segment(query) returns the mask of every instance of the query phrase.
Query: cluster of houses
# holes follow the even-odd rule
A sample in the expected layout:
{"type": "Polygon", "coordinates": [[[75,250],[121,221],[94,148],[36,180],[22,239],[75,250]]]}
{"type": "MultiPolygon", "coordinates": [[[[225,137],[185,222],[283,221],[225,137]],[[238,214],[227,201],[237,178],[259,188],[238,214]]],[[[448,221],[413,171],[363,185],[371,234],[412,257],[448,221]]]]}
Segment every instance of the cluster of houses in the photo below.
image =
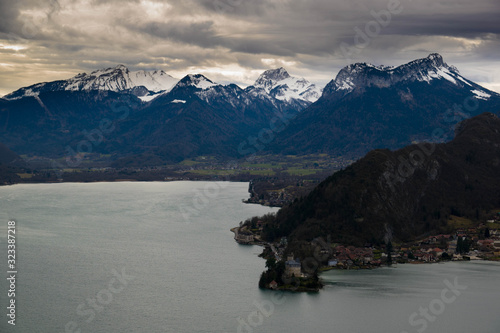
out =
{"type": "MultiPolygon", "coordinates": [[[[495,259],[500,260],[500,231],[495,229],[489,230],[489,237],[479,236],[484,234],[485,228],[474,228],[466,230],[460,230],[453,234],[446,234],[431,236],[417,242],[395,246],[391,253],[391,258],[392,262],[436,262],[445,259],[449,260],[480,259],[495,259]]],[[[328,267],[347,268],[355,266],[361,267],[366,266],[378,266],[388,261],[388,255],[384,246],[379,250],[372,247],[358,248],[354,247],[336,246],[333,250],[328,262],[328,267]]]]}
{"type": "MultiPolygon", "coordinates": [[[[479,236],[484,234],[485,230],[483,225],[478,228],[457,231],[455,234],[444,234],[431,236],[413,243],[394,246],[390,256],[393,263],[405,263],[418,262],[429,263],[444,260],[496,259],[500,261],[500,231],[493,229],[489,230],[489,237],[479,236]]],[[[388,255],[384,246],[380,250],[368,245],[364,247],[360,247],[337,245],[320,251],[321,255],[326,256],[329,268],[347,269],[352,268],[372,268],[388,262],[388,255]]],[[[300,276],[300,261],[289,256],[285,264],[287,276],[300,276]]],[[[272,247],[277,256],[286,248],[286,237],[272,247]]]]}
{"type": "Polygon", "coordinates": [[[477,244],[478,244],[479,248],[478,253],[484,254],[483,255],[483,257],[488,258],[500,258],[500,239],[487,239],[483,240],[479,240],[477,244]]]}
{"type": "MultiPolygon", "coordinates": [[[[477,259],[500,260],[500,231],[496,227],[500,221],[500,212],[484,223],[474,228],[460,229],[452,234],[443,234],[430,236],[415,242],[404,244],[394,244],[389,258],[386,248],[383,244],[380,248],[376,248],[369,244],[364,247],[345,246],[336,244],[323,244],[323,248],[319,251],[322,264],[327,263],[328,268],[351,269],[376,267],[389,262],[398,263],[427,263],[445,260],[470,260],[477,259]]],[[[236,242],[244,244],[268,244],[276,261],[280,261],[284,256],[288,245],[287,238],[283,237],[280,241],[270,244],[260,241],[259,236],[265,223],[259,220],[253,226],[241,224],[239,228],[234,228],[236,242]]],[[[294,258],[293,254],[288,256],[285,262],[285,276],[290,277],[308,277],[302,271],[301,260],[294,258]]]]}
{"type": "Polygon", "coordinates": [[[412,252],[415,259],[428,262],[439,260],[445,253],[450,259],[460,260],[466,257],[473,259],[487,259],[500,258],[500,230],[494,229],[489,229],[488,225],[482,224],[479,227],[459,230],[453,235],[439,235],[429,237],[416,244],[409,249],[402,247],[402,251],[419,248],[412,252]],[[460,248],[460,244],[466,244],[466,248],[460,248]],[[460,255],[461,252],[464,256],[460,255]]]}
{"type": "Polygon", "coordinates": [[[350,267],[354,265],[360,266],[367,265],[379,265],[382,263],[380,259],[375,259],[373,249],[369,247],[359,248],[360,247],[349,246],[347,247],[339,245],[333,249],[331,258],[328,261],[328,266],[341,268],[350,267]]]}

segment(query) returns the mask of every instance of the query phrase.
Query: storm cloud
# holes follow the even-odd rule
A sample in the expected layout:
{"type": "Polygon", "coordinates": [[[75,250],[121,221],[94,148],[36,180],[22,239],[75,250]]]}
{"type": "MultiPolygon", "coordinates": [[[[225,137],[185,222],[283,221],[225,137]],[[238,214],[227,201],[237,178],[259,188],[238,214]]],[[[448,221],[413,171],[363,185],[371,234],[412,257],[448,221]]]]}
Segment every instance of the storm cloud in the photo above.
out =
{"type": "Polygon", "coordinates": [[[434,52],[441,53],[447,63],[454,65],[467,77],[493,90],[500,91],[500,26],[498,22],[500,7],[497,0],[444,0],[313,0],[176,0],[161,1],[147,0],[28,0],[14,1],[0,0],[0,96],[19,88],[36,82],[67,78],[82,72],[123,64],[132,69],[161,69],[178,78],[190,73],[202,73],[220,83],[234,82],[244,86],[252,83],[263,70],[284,65],[292,75],[303,76],[317,84],[327,84],[344,65],[359,61],[390,65],[398,65],[434,52]]]}

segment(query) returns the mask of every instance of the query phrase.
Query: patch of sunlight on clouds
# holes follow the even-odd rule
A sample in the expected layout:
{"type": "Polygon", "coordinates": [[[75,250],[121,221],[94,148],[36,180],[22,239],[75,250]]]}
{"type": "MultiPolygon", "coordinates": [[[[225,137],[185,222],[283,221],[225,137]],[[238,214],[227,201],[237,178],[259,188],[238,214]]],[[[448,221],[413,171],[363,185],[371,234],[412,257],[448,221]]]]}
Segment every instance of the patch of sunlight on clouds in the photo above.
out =
{"type": "Polygon", "coordinates": [[[8,50],[13,50],[17,52],[18,51],[27,49],[27,47],[26,46],[18,45],[8,45],[0,44],[0,48],[8,50]]]}
{"type": "Polygon", "coordinates": [[[283,59],[275,58],[262,58],[261,61],[264,65],[269,66],[273,68],[282,67],[293,67],[298,63],[295,61],[288,61],[283,59]]]}

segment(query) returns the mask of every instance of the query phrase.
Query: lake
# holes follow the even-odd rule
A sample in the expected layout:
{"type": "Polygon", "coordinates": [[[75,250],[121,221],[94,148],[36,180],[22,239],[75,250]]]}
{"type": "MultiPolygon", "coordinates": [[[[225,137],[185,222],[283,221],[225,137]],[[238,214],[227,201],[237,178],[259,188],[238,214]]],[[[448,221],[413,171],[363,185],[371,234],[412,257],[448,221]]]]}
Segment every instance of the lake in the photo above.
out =
{"type": "Polygon", "coordinates": [[[4,278],[0,283],[1,307],[4,312],[0,325],[1,332],[265,332],[364,332],[368,333],[435,332],[443,333],[472,332],[500,332],[499,299],[500,264],[488,262],[468,262],[401,266],[362,271],[330,271],[321,275],[326,285],[320,293],[281,293],[258,289],[258,280],[266,262],[257,256],[263,248],[236,244],[229,229],[248,217],[278,211],[274,208],[241,203],[248,197],[248,183],[182,182],[80,183],[21,185],[0,187],[0,248],[4,251],[2,265],[5,275],[7,271],[7,221],[16,220],[16,327],[7,324],[8,282],[4,278]]]}

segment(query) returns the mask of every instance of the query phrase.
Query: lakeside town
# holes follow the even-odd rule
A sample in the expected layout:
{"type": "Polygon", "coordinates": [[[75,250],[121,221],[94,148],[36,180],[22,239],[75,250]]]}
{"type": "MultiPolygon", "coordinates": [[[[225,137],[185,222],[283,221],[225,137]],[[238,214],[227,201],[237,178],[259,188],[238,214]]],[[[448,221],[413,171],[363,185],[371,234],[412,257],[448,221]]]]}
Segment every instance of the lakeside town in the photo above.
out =
{"type": "MultiPolygon", "coordinates": [[[[378,247],[368,243],[363,247],[346,246],[321,239],[316,239],[309,243],[310,247],[316,249],[311,269],[311,263],[302,262],[290,252],[286,236],[275,242],[266,242],[260,237],[266,222],[255,218],[249,219],[231,230],[235,234],[234,239],[240,244],[258,245],[266,247],[261,256],[267,259],[268,275],[274,270],[280,271],[277,267],[281,264],[283,266],[280,272],[284,279],[300,281],[307,285],[312,280],[317,280],[317,272],[335,269],[371,269],[386,265],[435,263],[445,261],[457,261],[480,260],[500,261],[500,211],[495,211],[490,214],[487,220],[481,222],[474,226],[458,228],[452,233],[433,235],[407,243],[395,243],[389,242],[378,247]]],[[[321,287],[297,289],[276,281],[276,273],[273,280],[265,282],[261,287],[272,289],[283,289],[303,291],[317,291],[321,287]]]]}

